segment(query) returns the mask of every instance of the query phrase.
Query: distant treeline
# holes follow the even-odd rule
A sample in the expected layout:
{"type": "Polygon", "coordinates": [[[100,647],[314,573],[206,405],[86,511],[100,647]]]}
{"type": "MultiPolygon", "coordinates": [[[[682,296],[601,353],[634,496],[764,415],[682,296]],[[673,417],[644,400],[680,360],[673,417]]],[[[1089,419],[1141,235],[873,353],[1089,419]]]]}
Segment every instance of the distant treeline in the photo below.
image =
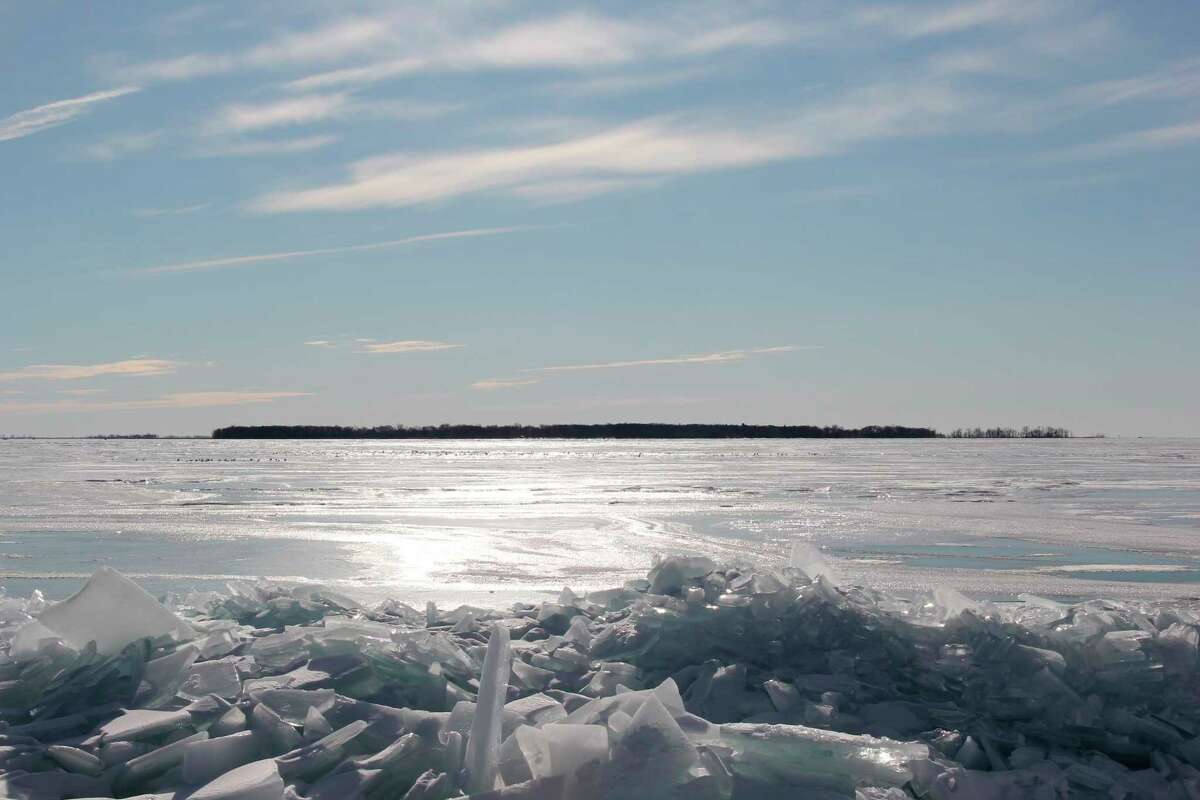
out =
{"type": "Polygon", "coordinates": [[[79,438],[108,440],[115,439],[156,439],[160,437],[157,434],[147,433],[145,434],[102,434],[85,436],[79,438]]]}
{"type": "Polygon", "coordinates": [[[557,438],[574,439],[701,439],[744,438],[784,439],[789,438],[935,438],[941,435],[935,429],[892,425],[855,428],[808,426],[708,424],[611,423],[607,424],[517,425],[447,425],[416,427],[395,426],[359,427],[331,426],[230,426],[214,430],[212,436],[218,439],[512,439],[520,438],[541,439],[557,438]]]}
{"type": "Polygon", "coordinates": [[[971,429],[960,428],[956,429],[949,434],[949,438],[988,439],[1005,439],[1028,438],[1036,439],[1047,438],[1072,438],[1072,434],[1068,429],[1059,427],[1026,427],[1020,429],[996,427],[985,429],[976,427],[971,429]]]}

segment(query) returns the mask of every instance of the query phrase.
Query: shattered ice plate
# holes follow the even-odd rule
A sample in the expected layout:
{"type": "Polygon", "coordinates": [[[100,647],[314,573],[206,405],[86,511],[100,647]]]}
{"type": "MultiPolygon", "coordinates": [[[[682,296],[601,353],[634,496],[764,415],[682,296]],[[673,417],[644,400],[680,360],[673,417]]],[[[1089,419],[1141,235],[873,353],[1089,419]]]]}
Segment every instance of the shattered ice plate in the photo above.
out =
{"type": "Polygon", "coordinates": [[[457,797],[537,800],[818,798],[965,800],[1044,798],[1200,798],[1200,618],[1192,606],[1092,601],[1070,604],[1027,595],[1012,604],[988,604],[944,588],[902,597],[837,583],[835,568],[814,548],[798,545],[788,566],[778,570],[718,564],[699,556],[658,559],[645,580],[580,596],[566,589],[552,601],[516,605],[509,610],[412,608],[395,599],[368,608],[338,593],[262,581],[232,583],[227,590],[157,600],[113,569],[100,569],[77,595],[58,604],[0,597],[0,797],[33,800],[92,797],[170,800],[444,800],[457,797]]]}

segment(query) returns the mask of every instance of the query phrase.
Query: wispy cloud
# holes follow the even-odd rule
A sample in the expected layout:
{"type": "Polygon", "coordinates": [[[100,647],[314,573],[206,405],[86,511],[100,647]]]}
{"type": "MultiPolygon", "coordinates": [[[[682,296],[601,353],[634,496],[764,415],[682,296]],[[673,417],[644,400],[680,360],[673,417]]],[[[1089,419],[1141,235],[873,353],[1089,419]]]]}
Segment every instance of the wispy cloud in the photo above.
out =
{"type": "Polygon", "coordinates": [[[351,103],[349,95],[339,93],[287,98],[259,104],[238,103],[227,105],[218,111],[208,127],[211,131],[221,133],[239,133],[315,122],[330,119],[345,113],[351,103]]]}
{"type": "Polygon", "coordinates": [[[1054,4],[1033,0],[972,0],[968,2],[952,3],[879,5],[860,10],[855,17],[860,24],[878,26],[901,36],[914,37],[945,35],[988,26],[1024,24],[1049,16],[1057,10],[1054,4]]]}
{"type": "Polygon", "coordinates": [[[410,121],[432,119],[460,109],[461,104],[444,102],[405,102],[376,99],[368,100],[357,98],[347,93],[326,93],[283,98],[254,103],[234,103],[225,105],[213,112],[203,131],[207,136],[228,136],[342,120],[352,117],[368,117],[381,119],[410,121]]]}
{"type": "Polygon", "coordinates": [[[174,371],[177,366],[177,362],[162,359],[142,358],[134,358],[121,361],[86,365],[46,364],[32,365],[10,371],[0,372],[0,381],[41,380],[75,380],[103,376],[146,376],[166,374],[174,371]]]}
{"type": "Polygon", "coordinates": [[[413,236],[404,238],[357,245],[226,257],[196,261],[180,262],[130,270],[134,274],[163,274],[250,266],[265,263],[278,262],[311,257],[378,250],[426,242],[493,236],[535,230],[545,226],[513,226],[509,227],[471,229],[413,236]]]}
{"type": "Polygon", "coordinates": [[[358,352],[377,354],[387,354],[436,351],[461,348],[463,344],[423,340],[403,340],[388,342],[374,342],[362,344],[358,352]]]}
{"type": "Polygon", "coordinates": [[[246,50],[234,52],[199,52],[171,58],[123,65],[114,71],[123,79],[138,82],[153,82],[185,80],[229,73],[241,69],[271,69],[290,65],[334,62],[362,53],[362,49],[386,39],[393,32],[387,20],[359,17],[331,21],[303,32],[285,34],[246,50]]]}
{"type": "Polygon", "coordinates": [[[939,133],[949,120],[965,113],[972,99],[942,82],[918,82],[869,85],[787,115],[735,124],[726,118],[697,120],[678,117],[655,117],[552,143],[423,154],[397,153],[351,163],[348,181],[314,188],[267,193],[251,202],[250,208],[264,213],[410,206],[489,190],[529,194],[538,184],[577,186],[584,180],[591,189],[603,188],[597,181],[610,181],[611,188],[625,188],[631,179],[663,179],[674,176],[759,165],[782,160],[828,156],[868,140],[939,133]]]}
{"type": "Polygon", "coordinates": [[[180,215],[198,212],[212,207],[212,203],[200,203],[191,205],[176,207],[168,207],[135,209],[131,213],[135,216],[143,218],[150,218],[164,216],[180,215]]]}
{"type": "Polygon", "coordinates": [[[282,139],[243,139],[239,138],[211,140],[206,141],[191,154],[202,158],[211,157],[241,157],[290,155],[309,152],[323,148],[339,141],[339,136],[330,134],[315,135],[282,139]]]}
{"type": "Polygon", "coordinates": [[[87,160],[102,161],[111,161],[154,148],[164,137],[164,132],[160,130],[140,132],[116,135],[82,147],[79,152],[80,157],[87,160]]]}
{"type": "Polygon", "coordinates": [[[1096,142],[1085,144],[1052,156],[1052,158],[1071,159],[1087,159],[1113,156],[1135,152],[1164,149],[1189,145],[1200,141],[1200,119],[1179,124],[1136,131],[1115,136],[1096,142]]]}
{"type": "Polygon", "coordinates": [[[810,34],[811,26],[792,25],[780,19],[699,10],[692,5],[677,13],[619,18],[577,10],[503,25],[479,13],[456,13],[446,7],[436,18],[416,13],[390,13],[374,18],[338,20],[298,34],[290,34],[240,52],[198,53],[122,67],[115,74],[122,79],[143,82],[187,79],[256,68],[283,68],[367,58],[368,64],[337,68],[295,80],[289,87],[303,91],[369,84],[421,72],[459,72],[471,70],[527,70],[534,67],[573,70],[712,55],[723,50],[769,47],[810,34]]]}
{"type": "Polygon", "coordinates": [[[344,334],[333,338],[308,340],[303,343],[307,346],[324,349],[350,350],[356,353],[369,354],[397,354],[440,351],[461,348],[464,344],[432,340],[420,340],[416,339],[385,341],[364,337],[352,337],[344,334]]]}
{"type": "Polygon", "coordinates": [[[141,87],[133,86],[126,86],[97,92],[83,96],[57,101],[17,112],[0,120],[0,141],[13,140],[34,134],[44,130],[64,124],[92,110],[97,104],[139,91],[141,87]]]}
{"type": "Polygon", "coordinates": [[[542,379],[534,378],[528,379],[483,379],[470,384],[470,388],[483,391],[490,391],[528,386],[540,383],[542,379]]]}
{"type": "Polygon", "coordinates": [[[106,393],[109,390],[101,388],[79,388],[77,389],[66,389],[58,390],[59,395],[60,394],[75,396],[88,396],[106,393]]]}
{"type": "Polygon", "coordinates": [[[793,345],[784,345],[752,349],[721,351],[712,353],[637,360],[550,366],[525,369],[524,372],[560,372],[594,370],[616,369],[637,367],[728,363],[742,361],[755,356],[776,354],[822,348],[814,345],[799,346],[793,345]]]}
{"type": "Polygon", "coordinates": [[[269,403],[282,399],[310,396],[307,392],[258,391],[204,391],[167,394],[156,398],[136,400],[89,401],[68,400],[43,402],[0,402],[0,414],[28,414],[107,411],[192,408],[234,406],[269,403]]]}
{"type": "Polygon", "coordinates": [[[586,75],[573,79],[560,81],[548,87],[551,91],[574,97],[584,95],[606,95],[627,94],[657,90],[713,75],[716,71],[712,66],[691,66],[674,69],[628,72],[614,74],[586,75]]]}
{"type": "Polygon", "coordinates": [[[1109,106],[1134,101],[1165,98],[1171,99],[1195,97],[1200,96],[1200,57],[1175,62],[1160,69],[1129,77],[1091,83],[1072,90],[1068,96],[1071,101],[1095,107],[1109,106]]]}

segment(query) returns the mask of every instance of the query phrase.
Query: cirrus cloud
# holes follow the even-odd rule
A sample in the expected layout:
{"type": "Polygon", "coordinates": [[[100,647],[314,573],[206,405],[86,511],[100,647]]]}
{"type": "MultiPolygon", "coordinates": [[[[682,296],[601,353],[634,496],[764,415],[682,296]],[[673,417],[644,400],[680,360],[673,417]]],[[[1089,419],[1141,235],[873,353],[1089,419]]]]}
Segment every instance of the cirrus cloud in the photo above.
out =
{"type": "Polygon", "coordinates": [[[460,348],[464,346],[463,344],[424,340],[399,340],[401,341],[363,343],[357,352],[377,354],[384,354],[437,351],[460,348]]]}
{"type": "Polygon", "coordinates": [[[173,372],[177,366],[177,362],[163,359],[143,358],[134,358],[120,361],[86,365],[56,364],[42,364],[32,365],[0,373],[0,381],[45,380],[76,380],[108,375],[131,376],[146,376],[167,374],[173,372]]]}
{"type": "Polygon", "coordinates": [[[96,92],[79,97],[56,101],[14,113],[0,120],[0,141],[22,138],[69,122],[90,111],[96,104],[140,91],[139,86],[124,86],[118,88],[96,92]]]}

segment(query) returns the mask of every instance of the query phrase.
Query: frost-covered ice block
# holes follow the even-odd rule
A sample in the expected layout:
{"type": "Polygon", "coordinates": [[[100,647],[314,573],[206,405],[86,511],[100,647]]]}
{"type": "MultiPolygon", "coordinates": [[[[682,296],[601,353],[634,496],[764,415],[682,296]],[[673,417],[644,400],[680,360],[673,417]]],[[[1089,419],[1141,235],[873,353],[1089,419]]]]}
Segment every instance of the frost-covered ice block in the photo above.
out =
{"type": "Polygon", "coordinates": [[[512,670],[515,677],[525,688],[538,691],[547,689],[556,676],[553,671],[530,665],[519,659],[513,659],[512,664],[512,670]]]}
{"type": "Polygon", "coordinates": [[[502,712],[506,697],[510,665],[510,643],[508,629],[497,624],[492,626],[485,657],[480,676],[478,700],[470,731],[464,763],[469,791],[478,792],[490,790],[495,783],[502,722],[502,712]]]}
{"type": "Polygon", "coordinates": [[[261,692],[256,699],[268,707],[287,723],[299,724],[304,721],[310,708],[324,713],[334,708],[335,694],[332,689],[309,690],[297,689],[272,689],[261,692]]]}
{"type": "Polygon", "coordinates": [[[578,725],[561,723],[546,725],[542,730],[550,746],[551,766],[553,775],[573,775],[588,762],[608,760],[608,732],[606,726],[589,724],[578,725]]]}
{"type": "Polygon", "coordinates": [[[183,753],[182,772],[184,782],[195,785],[205,783],[233,769],[262,758],[260,746],[251,731],[243,731],[231,735],[192,742],[186,746],[183,753]]]}
{"type": "Polygon", "coordinates": [[[767,783],[836,790],[851,788],[856,785],[881,786],[901,786],[912,777],[908,762],[929,757],[929,748],[922,744],[900,742],[791,725],[731,723],[719,727],[719,742],[733,748],[734,754],[730,766],[734,774],[767,783]]]}
{"type": "Polygon", "coordinates": [[[111,742],[152,738],[189,725],[192,721],[191,715],[185,710],[171,711],[139,710],[128,711],[104,724],[98,730],[103,742],[111,742]]]}
{"type": "Polygon", "coordinates": [[[188,675],[188,671],[199,655],[199,648],[190,644],[178,648],[172,653],[150,661],[146,665],[142,680],[150,685],[150,692],[138,695],[138,705],[145,708],[155,708],[166,704],[172,700],[188,675]]]}
{"type": "Polygon", "coordinates": [[[641,683],[638,669],[632,665],[621,662],[604,662],[599,665],[589,684],[580,690],[581,694],[594,697],[602,697],[615,694],[619,685],[629,688],[641,688],[641,683]]]}
{"type": "Polygon", "coordinates": [[[209,729],[209,734],[215,738],[247,730],[248,722],[243,710],[235,706],[227,711],[212,724],[209,729]]]}
{"type": "Polygon", "coordinates": [[[519,715],[526,724],[539,727],[549,723],[565,719],[567,714],[562,704],[545,694],[537,693],[510,702],[505,705],[505,711],[519,715]]]}
{"type": "Polygon", "coordinates": [[[316,707],[309,707],[304,719],[303,726],[303,739],[310,742],[319,740],[333,731],[332,727],[328,721],[316,707]]]}
{"type": "Polygon", "coordinates": [[[699,760],[694,746],[658,698],[651,694],[642,704],[622,732],[613,756],[615,771],[623,784],[639,787],[643,792],[659,792],[665,787],[686,782],[688,770],[699,760]]]}
{"type": "Polygon", "coordinates": [[[37,618],[38,623],[51,630],[73,648],[82,649],[91,641],[95,641],[98,652],[103,655],[115,653],[131,642],[145,637],[156,638],[170,635],[186,641],[194,636],[193,630],[181,619],[163,606],[134,582],[109,567],[100,567],[79,592],[64,601],[50,605],[37,618]]]}
{"type": "Polygon", "coordinates": [[[542,730],[528,726],[520,726],[502,744],[499,754],[499,773],[507,786],[547,776],[552,773],[550,746],[546,736],[542,730]]]}
{"type": "Polygon", "coordinates": [[[233,659],[219,659],[191,665],[185,678],[177,694],[190,700],[196,700],[211,694],[215,694],[227,700],[235,700],[241,693],[241,682],[233,659]]]}
{"type": "Polygon", "coordinates": [[[268,707],[260,703],[254,707],[249,719],[250,728],[259,740],[265,751],[275,755],[279,755],[297,748],[302,744],[302,738],[293,727],[284,721],[268,707]]]}
{"type": "Polygon", "coordinates": [[[282,800],[284,789],[284,782],[280,776],[274,759],[264,759],[234,769],[206,784],[189,796],[187,800],[282,800]]]}

